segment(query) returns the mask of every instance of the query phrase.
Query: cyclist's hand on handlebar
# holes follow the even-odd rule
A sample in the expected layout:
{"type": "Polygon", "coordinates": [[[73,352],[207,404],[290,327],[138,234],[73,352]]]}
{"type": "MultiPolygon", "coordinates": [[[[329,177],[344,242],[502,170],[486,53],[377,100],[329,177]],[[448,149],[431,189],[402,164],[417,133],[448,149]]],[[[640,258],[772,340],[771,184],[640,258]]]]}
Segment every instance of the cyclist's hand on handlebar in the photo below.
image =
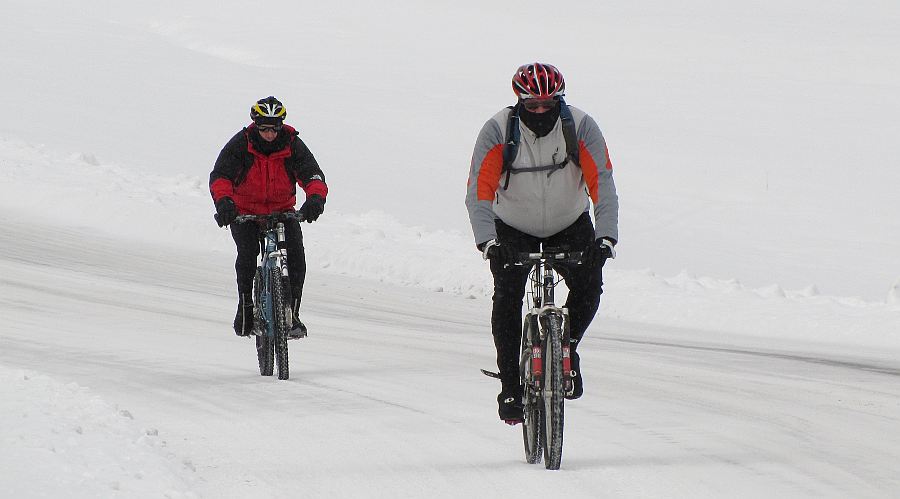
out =
{"type": "Polygon", "coordinates": [[[219,227],[223,227],[232,223],[238,215],[237,210],[233,201],[231,198],[226,196],[218,200],[215,204],[217,215],[216,219],[219,227]]]}
{"type": "Polygon", "coordinates": [[[298,211],[302,214],[305,220],[310,223],[316,220],[324,212],[325,198],[317,194],[309,196],[298,211]]]}
{"type": "Polygon", "coordinates": [[[495,239],[479,244],[479,248],[482,252],[485,259],[489,259],[493,261],[497,261],[505,266],[519,264],[519,253],[516,248],[508,244],[501,244],[495,239]]]}
{"type": "Polygon", "coordinates": [[[614,247],[616,242],[609,238],[601,238],[589,243],[582,254],[582,261],[586,263],[597,262],[600,266],[604,265],[606,260],[611,258],[614,259],[616,255],[615,249],[614,247]]]}

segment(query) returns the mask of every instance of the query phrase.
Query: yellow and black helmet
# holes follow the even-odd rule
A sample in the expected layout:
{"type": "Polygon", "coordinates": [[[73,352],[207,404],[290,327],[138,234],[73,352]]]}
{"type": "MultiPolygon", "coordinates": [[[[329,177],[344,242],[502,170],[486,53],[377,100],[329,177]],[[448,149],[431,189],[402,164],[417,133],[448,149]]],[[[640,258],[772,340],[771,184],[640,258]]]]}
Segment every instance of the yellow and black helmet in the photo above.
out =
{"type": "Polygon", "coordinates": [[[286,110],[282,103],[273,96],[270,96],[259,100],[251,106],[250,116],[253,121],[258,124],[278,124],[282,123],[286,116],[286,110]]]}

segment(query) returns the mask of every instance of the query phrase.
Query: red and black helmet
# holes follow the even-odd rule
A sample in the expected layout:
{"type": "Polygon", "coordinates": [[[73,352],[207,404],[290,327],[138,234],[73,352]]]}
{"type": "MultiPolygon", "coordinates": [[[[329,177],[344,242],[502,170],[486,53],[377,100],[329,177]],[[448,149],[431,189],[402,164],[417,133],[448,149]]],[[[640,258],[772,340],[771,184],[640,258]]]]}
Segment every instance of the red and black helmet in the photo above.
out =
{"type": "Polygon", "coordinates": [[[564,95],[565,91],[565,81],[560,71],[553,65],[534,62],[534,63],[520,66],[512,78],[512,89],[519,99],[528,99],[533,98],[546,99],[564,95]]]}

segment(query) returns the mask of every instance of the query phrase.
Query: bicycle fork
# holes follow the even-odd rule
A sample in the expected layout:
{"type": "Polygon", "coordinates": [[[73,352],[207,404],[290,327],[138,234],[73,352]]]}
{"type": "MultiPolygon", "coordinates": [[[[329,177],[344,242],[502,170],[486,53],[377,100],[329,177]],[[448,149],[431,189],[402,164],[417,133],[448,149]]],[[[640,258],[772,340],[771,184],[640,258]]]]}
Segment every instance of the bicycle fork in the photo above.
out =
{"type": "Polygon", "coordinates": [[[530,361],[531,373],[530,379],[536,384],[536,388],[541,389],[544,368],[543,363],[543,345],[546,335],[554,329],[544,325],[551,314],[557,315],[557,320],[562,319],[559,331],[561,335],[562,355],[562,367],[565,385],[563,388],[565,393],[570,393],[574,386],[573,375],[571,363],[569,333],[569,318],[568,309],[565,308],[550,310],[545,310],[538,312],[538,329],[536,338],[531,338],[531,357],[530,361]],[[562,312],[560,318],[558,310],[562,312]]]}
{"type": "Polygon", "coordinates": [[[278,269],[281,276],[287,276],[285,261],[286,244],[285,239],[285,231],[283,223],[279,222],[274,229],[267,232],[261,244],[263,261],[260,267],[261,287],[262,292],[260,294],[261,317],[264,323],[263,334],[270,338],[274,338],[275,302],[270,290],[276,283],[270,282],[273,276],[269,269],[278,269]]]}

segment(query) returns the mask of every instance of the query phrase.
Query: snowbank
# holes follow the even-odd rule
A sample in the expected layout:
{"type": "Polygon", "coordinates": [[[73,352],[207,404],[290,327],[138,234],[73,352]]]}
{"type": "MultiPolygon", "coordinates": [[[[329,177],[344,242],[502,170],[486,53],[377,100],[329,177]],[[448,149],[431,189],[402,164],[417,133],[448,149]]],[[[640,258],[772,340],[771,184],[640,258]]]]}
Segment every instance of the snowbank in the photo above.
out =
{"type": "MultiPolygon", "coordinates": [[[[117,165],[107,165],[88,152],[59,158],[39,147],[0,138],[0,160],[3,164],[0,200],[3,216],[33,216],[42,223],[67,225],[67,230],[99,231],[114,237],[205,252],[233,252],[232,242],[227,230],[217,228],[212,218],[213,209],[205,178],[186,176],[169,177],[134,171],[117,165]]],[[[651,270],[622,270],[616,260],[608,263],[601,315],[626,320],[764,337],[824,342],[900,350],[900,292],[895,285],[884,302],[868,302],[858,298],[820,295],[814,283],[800,289],[785,289],[776,283],[756,288],[745,287],[737,280],[693,276],[687,270],[673,277],[658,276],[651,270]]],[[[327,210],[320,222],[304,225],[308,264],[313,269],[479,299],[489,298],[493,287],[487,265],[474,248],[470,235],[452,231],[431,231],[403,225],[389,215],[376,210],[350,214],[327,210]]]]}
{"type": "Polygon", "coordinates": [[[79,498],[114,497],[196,497],[190,491],[194,470],[191,461],[174,455],[166,450],[166,442],[156,429],[140,427],[128,410],[114,407],[74,383],[62,384],[46,376],[0,366],[0,430],[0,440],[3,450],[0,454],[0,488],[6,497],[56,497],[79,498]]]}

